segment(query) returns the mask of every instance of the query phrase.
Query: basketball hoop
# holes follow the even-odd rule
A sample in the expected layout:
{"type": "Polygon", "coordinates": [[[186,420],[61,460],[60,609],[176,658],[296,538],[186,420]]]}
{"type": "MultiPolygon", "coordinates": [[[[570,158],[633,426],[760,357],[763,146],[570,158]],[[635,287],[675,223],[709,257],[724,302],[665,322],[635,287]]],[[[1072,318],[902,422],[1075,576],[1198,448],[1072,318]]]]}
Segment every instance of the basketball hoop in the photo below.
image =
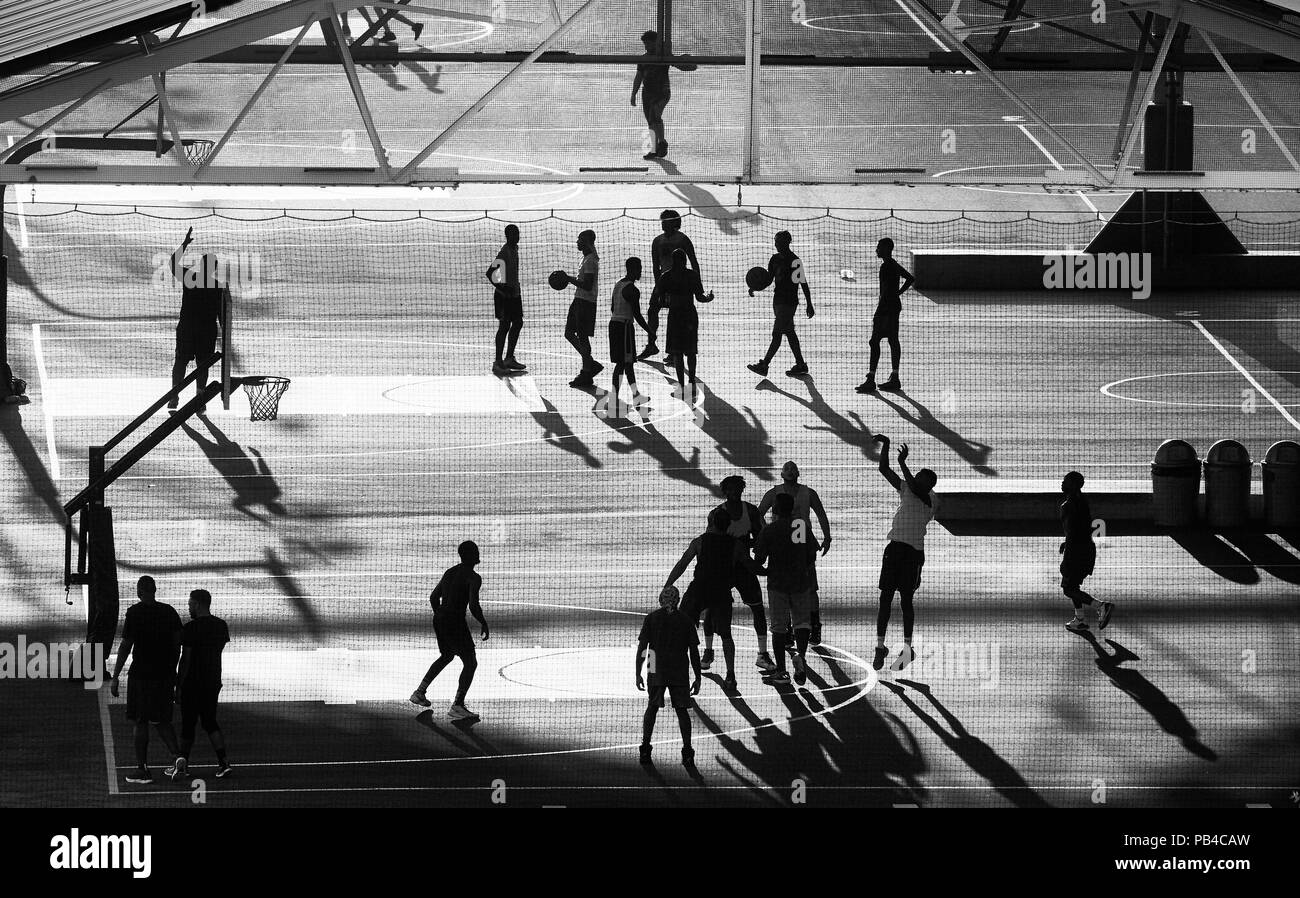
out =
{"type": "Polygon", "coordinates": [[[279,402],[289,385],[291,379],[275,376],[249,376],[241,379],[241,383],[250,401],[250,421],[268,421],[277,419],[279,402]]]}
{"type": "Polygon", "coordinates": [[[187,162],[192,166],[197,167],[202,164],[208,159],[215,147],[215,141],[204,139],[187,139],[182,141],[183,151],[187,162]]]}

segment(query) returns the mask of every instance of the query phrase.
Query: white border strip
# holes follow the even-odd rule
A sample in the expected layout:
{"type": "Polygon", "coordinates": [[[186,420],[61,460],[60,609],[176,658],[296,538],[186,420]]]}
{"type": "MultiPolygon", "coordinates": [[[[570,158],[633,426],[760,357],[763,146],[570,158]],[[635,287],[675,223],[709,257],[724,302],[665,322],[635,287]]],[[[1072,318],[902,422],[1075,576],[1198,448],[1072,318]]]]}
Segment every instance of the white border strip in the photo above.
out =
{"type": "Polygon", "coordinates": [[[56,445],[52,406],[45,386],[48,380],[41,338],[41,325],[33,323],[32,328],[33,350],[40,384],[42,408],[45,422],[47,449],[50,461],[51,480],[57,481],[61,479],[61,469],[56,445]]]}

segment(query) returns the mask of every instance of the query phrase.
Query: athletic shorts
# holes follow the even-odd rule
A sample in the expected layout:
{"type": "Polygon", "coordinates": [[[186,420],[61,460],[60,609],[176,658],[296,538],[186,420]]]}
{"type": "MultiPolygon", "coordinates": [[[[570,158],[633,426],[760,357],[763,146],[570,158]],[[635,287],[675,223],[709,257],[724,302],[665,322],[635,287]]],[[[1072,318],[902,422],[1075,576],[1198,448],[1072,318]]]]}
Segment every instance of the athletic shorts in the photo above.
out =
{"type": "Polygon", "coordinates": [[[746,567],[738,564],[733,570],[732,581],[732,586],[739,594],[743,603],[749,606],[761,605],[763,600],[762,588],[757,575],[746,567]]]}
{"type": "Polygon", "coordinates": [[[725,605],[729,610],[732,603],[732,598],[730,589],[723,590],[706,586],[697,579],[693,579],[682,598],[681,610],[698,625],[704,611],[725,605]]]}
{"type": "Polygon", "coordinates": [[[673,708],[691,708],[692,702],[689,685],[649,685],[647,688],[649,705],[662,708],[665,704],[665,692],[668,692],[673,708]]]}
{"type": "Polygon", "coordinates": [[[174,695],[174,681],[170,678],[151,679],[129,674],[127,686],[127,717],[132,721],[155,724],[171,724],[173,715],[174,695]]]}
{"type": "Polygon", "coordinates": [[[921,572],[924,562],[924,553],[908,544],[898,541],[891,541],[884,550],[879,585],[880,590],[891,594],[896,591],[902,593],[914,593],[919,587],[921,580],[921,572]]]}
{"type": "Polygon", "coordinates": [[[706,624],[706,629],[715,633],[729,632],[733,616],[733,603],[729,601],[724,603],[720,603],[705,607],[702,619],[706,624]]]}
{"type": "Polygon", "coordinates": [[[573,299],[570,305],[566,322],[566,335],[594,336],[596,319],[597,304],[583,300],[573,299]]]}
{"type": "Polygon", "coordinates": [[[774,319],[773,335],[789,335],[795,333],[795,317],[798,304],[774,303],[773,307],[774,319]]]}
{"type": "Polygon", "coordinates": [[[1095,567],[1096,555],[1095,545],[1090,542],[1076,546],[1065,543],[1060,569],[1063,588],[1071,585],[1076,586],[1093,573],[1095,567]]]}
{"type": "Polygon", "coordinates": [[[871,340],[888,339],[897,339],[899,334],[901,310],[878,310],[873,317],[871,340]]]}
{"type": "Polygon", "coordinates": [[[636,350],[633,324],[632,320],[611,320],[609,324],[609,342],[610,360],[615,364],[621,364],[634,362],[636,358],[636,350]]]}
{"type": "Polygon", "coordinates": [[[769,587],[768,592],[771,619],[770,624],[772,631],[780,633],[800,629],[811,629],[811,592],[807,590],[796,592],[787,592],[769,587]]]}
{"type": "Polygon", "coordinates": [[[693,305],[683,306],[671,310],[667,326],[666,341],[666,351],[673,355],[696,355],[698,351],[698,314],[693,305]]]}
{"type": "Polygon", "coordinates": [[[435,616],[434,629],[440,653],[444,655],[459,655],[462,659],[474,657],[475,650],[472,638],[467,625],[463,621],[459,622],[448,620],[439,621],[435,616]]]}
{"type": "Polygon", "coordinates": [[[495,316],[498,321],[523,321],[522,296],[511,296],[498,289],[494,294],[494,308],[495,316]]]}
{"type": "Polygon", "coordinates": [[[196,723],[201,721],[204,731],[210,733],[218,729],[216,714],[220,685],[214,688],[191,683],[183,686],[181,692],[182,733],[193,733],[196,723]]]}
{"type": "Polygon", "coordinates": [[[205,361],[215,352],[217,339],[217,330],[215,326],[196,326],[183,322],[178,325],[176,333],[176,360],[181,361],[205,361]]]}

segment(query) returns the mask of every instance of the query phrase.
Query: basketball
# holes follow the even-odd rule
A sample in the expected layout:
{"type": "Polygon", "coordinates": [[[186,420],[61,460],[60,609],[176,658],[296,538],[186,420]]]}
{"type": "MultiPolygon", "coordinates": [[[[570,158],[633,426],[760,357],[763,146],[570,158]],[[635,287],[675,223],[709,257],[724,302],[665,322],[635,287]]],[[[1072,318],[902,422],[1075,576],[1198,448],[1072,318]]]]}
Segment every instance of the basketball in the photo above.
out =
{"type": "Polygon", "coordinates": [[[766,289],[772,282],[773,278],[766,268],[756,266],[748,270],[745,276],[745,280],[747,285],[750,290],[759,291],[766,289]]]}
{"type": "Polygon", "coordinates": [[[555,270],[549,276],[548,281],[551,288],[558,291],[563,290],[568,286],[568,275],[562,270],[555,270]]]}

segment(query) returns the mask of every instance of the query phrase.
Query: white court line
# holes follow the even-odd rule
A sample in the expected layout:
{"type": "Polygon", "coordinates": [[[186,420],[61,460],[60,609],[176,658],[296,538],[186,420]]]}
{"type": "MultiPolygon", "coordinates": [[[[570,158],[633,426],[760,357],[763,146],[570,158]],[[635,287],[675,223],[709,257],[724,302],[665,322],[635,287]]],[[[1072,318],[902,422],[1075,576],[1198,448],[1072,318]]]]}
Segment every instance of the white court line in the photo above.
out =
{"type": "MultiPolygon", "coordinates": [[[[21,192],[15,184],[15,197],[17,201],[20,242],[20,248],[25,249],[29,249],[29,241],[25,218],[23,202],[21,198],[21,192]]],[[[12,148],[14,144],[14,138],[12,134],[7,137],[9,147],[12,148]]]]}
{"type": "Polygon", "coordinates": [[[930,40],[936,44],[941,51],[947,52],[951,49],[941,40],[900,0],[894,0],[895,4],[905,13],[930,40]]]}
{"type": "Polygon", "coordinates": [[[108,688],[102,686],[98,691],[98,714],[101,731],[106,763],[108,788],[109,794],[115,795],[119,794],[115,748],[112,736],[112,729],[109,708],[109,701],[110,693],[108,688]]]}
{"type": "MultiPolygon", "coordinates": [[[[1058,171],[1065,171],[1064,167],[1028,129],[1024,124],[1019,124],[1017,127],[1039,150],[1058,171]]],[[[1074,193],[1093,213],[1098,213],[1097,207],[1080,191],[1076,190],[1074,193]]]]}
{"type": "Polygon", "coordinates": [[[41,400],[45,423],[47,450],[50,457],[50,471],[52,480],[57,481],[61,478],[61,471],[55,436],[52,405],[46,392],[47,374],[42,346],[40,324],[32,324],[34,357],[36,363],[41,392],[41,400]]]}
{"type": "Polygon", "coordinates": [[[1300,422],[1295,419],[1251,374],[1247,369],[1238,362],[1214,336],[1210,334],[1201,322],[1193,320],[1192,325],[1201,332],[1222,355],[1242,374],[1252,386],[1259,393],[1272,404],[1288,423],[1300,431],[1300,422]]]}

